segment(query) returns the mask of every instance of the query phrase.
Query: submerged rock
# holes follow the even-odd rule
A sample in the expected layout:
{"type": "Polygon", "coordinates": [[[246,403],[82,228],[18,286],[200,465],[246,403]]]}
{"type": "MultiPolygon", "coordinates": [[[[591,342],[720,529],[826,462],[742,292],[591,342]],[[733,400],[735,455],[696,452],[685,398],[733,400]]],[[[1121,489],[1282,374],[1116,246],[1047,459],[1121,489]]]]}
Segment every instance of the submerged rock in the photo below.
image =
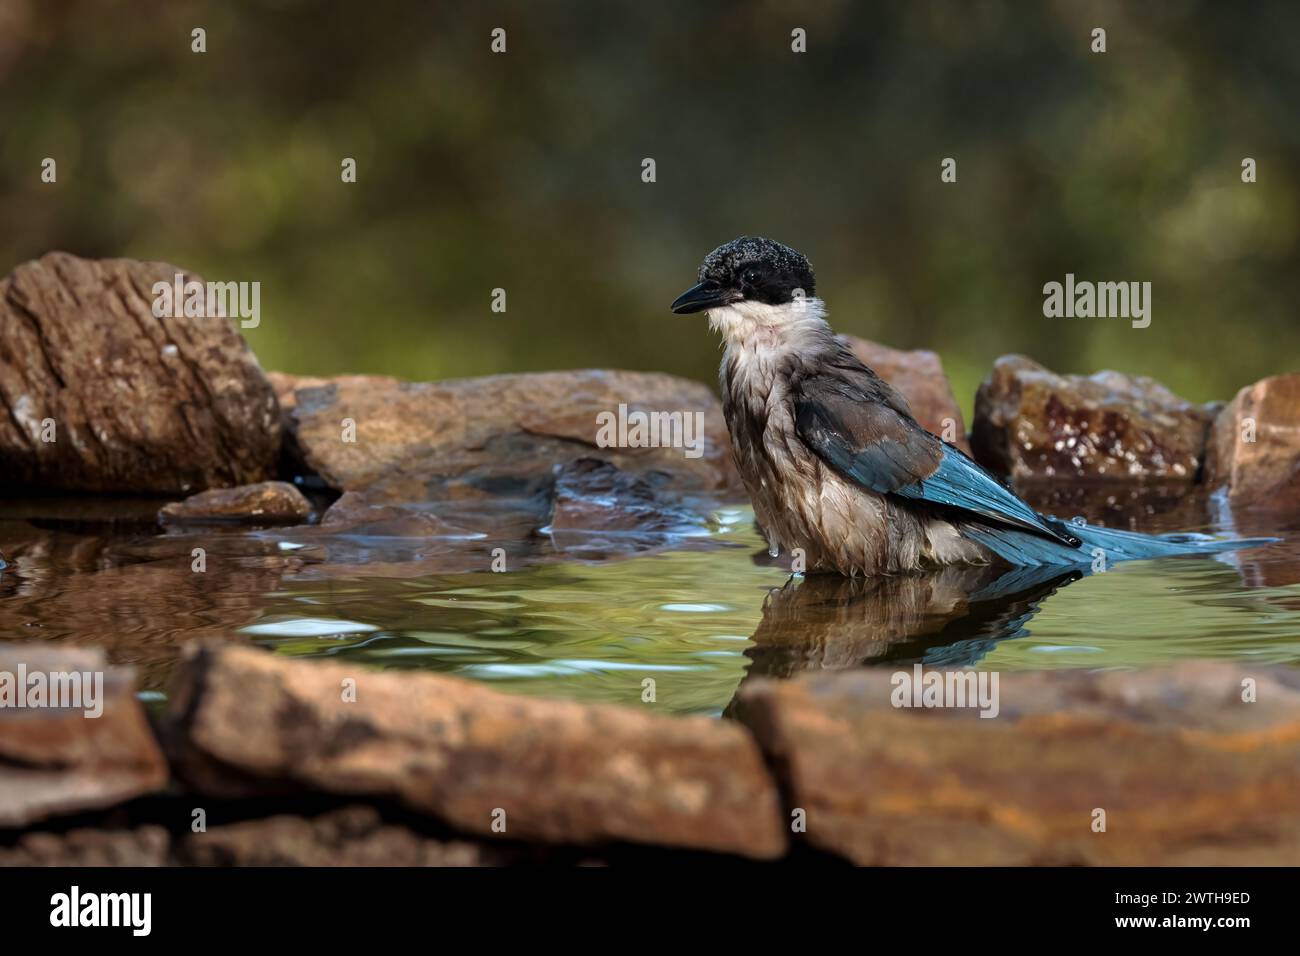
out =
{"type": "Polygon", "coordinates": [[[212,489],[164,506],[158,513],[158,520],[163,523],[210,523],[295,524],[304,522],[310,518],[312,511],[311,504],[296,487],[286,482],[270,481],[227,489],[212,489]]]}
{"type": "Polygon", "coordinates": [[[581,845],[622,841],[713,850],[763,858],[779,856],[786,846],[777,793],[752,740],[740,727],[704,718],[661,717],[629,708],[512,696],[466,681],[441,675],[374,671],[335,663],[293,661],[255,649],[230,646],[190,648],[179,669],[169,704],[168,736],[177,774],[200,794],[237,796],[291,788],[391,798],[462,830],[482,836],[581,845]]]}
{"type": "Polygon", "coordinates": [[[1037,477],[1121,479],[1156,479],[1192,482],[1197,479],[1214,410],[1186,402],[1150,378],[1103,370],[1091,376],[1059,375],[1020,355],[999,357],[989,378],[978,388],[971,440],[976,459],[993,471],[1017,479],[1037,477]]]}
{"type": "Polygon", "coordinates": [[[1207,457],[1206,478],[1208,486],[1225,488],[1232,505],[1294,508],[1300,504],[1300,374],[1293,373],[1267,378],[1242,389],[1215,420],[1207,457]]]}
{"type": "Polygon", "coordinates": [[[493,496],[524,498],[548,493],[555,466],[582,455],[593,455],[634,473],[660,473],[676,489],[738,489],[720,406],[710,390],[701,384],[664,374],[598,370],[584,370],[482,377],[431,383],[412,383],[380,378],[349,377],[294,391],[289,416],[294,444],[306,467],[339,491],[365,491],[370,501],[426,501],[493,496]],[[614,422],[613,438],[636,438],[635,434],[617,435],[620,404],[626,413],[679,413],[681,441],[698,442],[699,457],[689,457],[684,447],[600,447],[603,415],[614,422]]]}
{"type": "Polygon", "coordinates": [[[1049,671],[999,674],[996,717],[985,719],[976,707],[902,708],[893,705],[898,682],[887,668],[754,682],[741,691],[741,713],[778,773],[789,804],[806,810],[806,842],[862,865],[1119,865],[1274,864],[1294,861],[1300,849],[1300,674],[1291,668],[1193,662],[1144,671],[1049,671]]]}
{"type": "Polygon", "coordinates": [[[370,502],[362,492],[349,491],[342,495],[325,513],[321,522],[321,529],[330,532],[346,532],[355,535],[401,537],[464,537],[474,533],[467,529],[448,522],[436,514],[415,505],[375,504],[370,502]]]}
{"type": "Polygon", "coordinates": [[[225,318],[158,318],[152,313],[154,282],[172,284],[180,269],[167,264],[124,260],[85,260],[63,253],[50,253],[0,279],[0,477],[6,484],[52,490],[179,494],[273,478],[280,451],[280,415],[272,388],[236,327],[225,318]]]}
{"type": "Polygon", "coordinates": [[[134,691],[132,671],[109,667],[102,651],[31,643],[0,643],[0,786],[0,829],[16,827],[57,815],[104,807],[160,789],[168,779],[167,767],[134,691]],[[49,706],[51,700],[76,706],[49,706]],[[46,688],[37,698],[38,686],[46,688]]]}
{"type": "Polygon", "coordinates": [[[916,420],[928,430],[969,453],[970,449],[961,411],[945,373],[939,355],[929,350],[902,351],[868,340],[846,335],[841,337],[851,348],[856,356],[902,394],[907,401],[916,420]]]}
{"type": "Polygon", "coordinates": [[[635,532],[669,534],[701,529],[701,519],[685,508],[663,499],[646,479],[623,471],[608,462],[590,458],[583,458],[561,465],[556,472],[554,503],[550,524],[552,532],[635,532]]]}

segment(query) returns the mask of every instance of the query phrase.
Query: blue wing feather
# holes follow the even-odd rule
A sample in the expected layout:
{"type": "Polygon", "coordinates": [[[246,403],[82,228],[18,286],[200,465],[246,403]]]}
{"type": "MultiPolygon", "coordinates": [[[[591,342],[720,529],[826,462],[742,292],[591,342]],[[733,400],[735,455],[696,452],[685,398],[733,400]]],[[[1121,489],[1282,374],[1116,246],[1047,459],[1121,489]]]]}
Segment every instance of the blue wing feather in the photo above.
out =
{"type": "Polygon", "coordinates": [[[1224,540],[1189,534],[1156,536],[1061,521],[1040,515],[971,459],[922,428],[906,410],[906,404],[865,369],[841,368],[838,375],[815,374],[800,381],[795,397],[796,429],[806,445],[845,477],[883,496],[894,496],[947,509],[958,531],[1008,562],[1019,566],[1090,565],[1100,557],[1107,562],[1193,553],[1205,554],[1268,543],[1271,539],[1224,540]]]}
{"type": "Polygon", "coordinates": [[[934,474],[899,488],[894,493],[899,496],[965,510],[993,521],[1023,528],[1042,534],[1060,544],[1077,547],[1079,540],[1059,526],[1054,527],[973,461],[952,447],[944,445],[943,456],[934,474]]]}

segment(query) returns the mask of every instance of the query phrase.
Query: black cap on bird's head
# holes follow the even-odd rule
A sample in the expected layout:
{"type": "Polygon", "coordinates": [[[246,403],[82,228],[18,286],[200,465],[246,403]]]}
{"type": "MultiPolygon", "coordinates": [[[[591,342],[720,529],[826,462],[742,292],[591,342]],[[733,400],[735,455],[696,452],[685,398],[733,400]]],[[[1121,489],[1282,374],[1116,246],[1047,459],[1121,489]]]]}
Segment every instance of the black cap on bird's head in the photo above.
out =
{"type": "Polygon", "coordinates": [[[756,302],[772,305],[788,304],[797,297],[810,298],[814,295],[814,274],[808,260],[794,249],[766,238],[740,237],[717,248],[704,259],[698,274],[699,282],[676,299],[670,308],[677,314],[696,313],[742,302],[756,302]]]}

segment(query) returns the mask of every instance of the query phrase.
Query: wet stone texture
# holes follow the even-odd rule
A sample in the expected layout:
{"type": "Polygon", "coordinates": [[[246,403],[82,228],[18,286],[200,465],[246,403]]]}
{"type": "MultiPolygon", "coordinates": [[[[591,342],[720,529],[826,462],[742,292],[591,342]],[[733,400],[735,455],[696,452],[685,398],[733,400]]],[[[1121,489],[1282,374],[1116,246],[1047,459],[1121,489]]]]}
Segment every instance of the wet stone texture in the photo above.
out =
{"type": "Polygon", "coordinates": [[[739,488],[719,403],[707,386],[665,374],[594,370],[496,376],[431,383],[416,383],[353,376],[294,391],[290,401],[291,445],[305,467],[338,491],[364,491],[370,503],[473,499],[488,496],[523,498],[550,493],[555,465],[592,455],[635,474],[657,474],[676,490],[717,491],[739,488]],[[682,447],[601,447],[601,413],[618,416],[620,404],[629,412],[683,413],[682,440],[700,438],[700,457],[688,457],[682,447]],[[703,435],[695,435],[696,412],[702,414],[703,435]],[[345,433],[346,422],[355,424],[355,435],[345,433]]]}
{"type": "Polygon", "coordinates": [[[906,709],[893,707],[891,670],[875,669],[752,683],[742,691],[739,711],[781,778],[789,804],[807,811],[807,843],[862,865],[1213,865],[1294,863],[1300,853],[1300,673],[1290,668],[1191,662],[1138,672],[1072,671],[1001,673],[998,716],[982,719],[977,709],[906,709]],[[1243,701],[1243,681],[1254,681],[1255,702],[1243,701]],[[1104,833],[1094,830],[1098,810],[1104,811],[1104,833]]]}
{"type": "Polygon", "coordinates": [[[172,283],[180,269],[167,264],[117,260],[85,260],[63,253],[50,253],[0,279],[0,477],[6,484],[45,490],[179,494],[273,478],[281,450],[280,415],[272,388],[234,324],[225,318],[158,318],[153,315],[154,282],[172,283]],[[45,440],[49,427],[55,428],[53,441],[45,440]]]}
{"type": "Polygon", "coordinates": [[[848,344],[858,358],[902,394],[907,401],[916,420],[929,431],[949,441],[969,454],[970,449],[961,411],[944,371],[940,357],[934,352],[926,350],[903,351],[862,338],[845,335],[839,337],[848,344]]]}
{"type": "Polygon", "coordinates": [[[431,674],[386,673],[330,663],[293,661],[253,649],[229,646],[191,650],[181,663],[169,703],[167,744],[179,777],[197,793],[228,797],[298,789],[389,798],[471,834],[576,845],[622,842],[667,845],[769,858],[781,855],[786,845],[777,793],[752,740],[740,727],[704,718],[658,717],[631,708],[509,696],[468,681],[431,674]],[[343,700],[350,681],[355,684],[355,701],[343,700]]]}
{"type": "Polygon", "coordinates": [[[703,530],[702,517],[680,502],[680,496],[660,494],[646,478],[626,472],[607,462],[591,458],[582,458],[557,467],[552,513],[549,525],[552,533],[581,532],[616,532],[669,534],[703,530]]]}
{"type": "Polygon", "coordinates": [[[977,460],[992,471],[1011,478],[1142,479],[1194,482],[1198,477],[1210,426],[1217,409],[1189,404],[1152,379],[1103,370],[1091,376],[1058,375],[1026,357],[1013,355],[998,359],[989,378],[982,383],[977,393],[971,440],[977,460]]]}
{"type": "Polygon", "coordinates": [[[321,519],[321,530],[330,532],[345,531],[355,535],[401,537],[456,537],[473,535],[474,531],[462,525],[455,524],[428,510],[415,505],[385,504],[371,504],[362,492],[348,491],[332,504],[321,519]]]}
{"type": "Polygon", "coordinates": [[[0,829],[18,827],[53,816],[103,807],[161,789],[168,779],[167,767],[135,693],[131,670],[108,667],[102,651],[79,648],[62,648],[35,643],[0,644],[0,724],[0,829]],[[48,707],[53,697],[33,698],[36,679],[50,686],[52,676],[74,675],[85,688],[93,687],[93,674],[102,674],[102,692],[80,697],[81,707],[48,707]],[[98,718],[86,716],[100,710],[98,718]]]}
{"type": "Polygon", "coordinates": [[[159,511],[158,518],[162,524],[195,523],[296,524],[307,521],[312,513],[311,504],[296,487],[286,482],[271,481],[225,489],[216,489],[205,491],[165,506],[159,511]]]}
{"type": "Polygon", "coordinates": [[[1296,508],[1300,503],[1300,373],[1268,378],[1242,389],[1216,419],[1210,439],[1206,479],[1208,486],[1225,489],[1233,506],[1296,508]]]}

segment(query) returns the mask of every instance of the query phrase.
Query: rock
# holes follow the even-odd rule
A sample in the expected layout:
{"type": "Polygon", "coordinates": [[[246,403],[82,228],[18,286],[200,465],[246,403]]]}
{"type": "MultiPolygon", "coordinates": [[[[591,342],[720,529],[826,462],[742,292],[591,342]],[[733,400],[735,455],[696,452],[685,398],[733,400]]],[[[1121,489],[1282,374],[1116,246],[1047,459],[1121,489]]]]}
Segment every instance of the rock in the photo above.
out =
{"type": "Polygon", "coordinates": [[[163,827],[147,825],[131,830],[74,829],[64,833],[39,832],[23,833],[12,847],[0,847],[0,867],[22,866],[87,867],[150,867],[167,865],[171,837],[163,827]]]}
{"type": "Polygon", "coordinates": [[[634,532],[668,534],[701,530],[701,519],[686,509],[661,499],[647,479],[623,471],[608,462],[590,458],[583,458],[561,465],[556,472],[554,505],[549,527],[554,532],[634,532]]]}
{"type": "Polygon", "coordinates": [[[0,643],[0,829],[18,827],[53,816],[107,806],[160,789],[168,780],[168,770],[136,695],[130,669],[109,668],[102,651],[35,644],[0,643]],[[76,690],[77,696],[63,696],[64,702],[79,704],[66,707],[37,706],[32,695],[39,683],[52,689],[56,680],[66,690],[76,690]],[[64,683],[75,676],[76,684],[64,683]]]}
{"type": "Polygon", "coordinates": [[[988,469],[1016,480],[1038,477],[1105,479],[1157,479],[1192,483],[1197,477],[1214,411],[1188,403],[1152,379],[1105,370],[1092,376],[1058,375],[1021,355],[999,357],[989,378],[978,388],[971,440],[976,459],[988,469]]]}
{"type": "Polygon", "coordinates": [[[302,662],[242,646],[192,647],[183,658],[169,702],[167,737],[178,775],[197,792],[217,797],[259,794],[288,786],[332,793],[390,798],[469,833],[490,837],[583,845],[622,841],[711,850],[761,858],[779,857],[786,845],[777,794],[751,739],[741,728],[705,718],[660,717],[629,708],[507,695],[472,682],[435,674],[374,671],[330,662],[302,662]],[[355,683],[355,701],[342,700],[349,681],[355,683]]]}
{"type": "Polygon", "coordinates": [[[280,450],[280,418],[273,390],[232,321],[219,318],[156,318],[152,312],[154,282],[172,283],[181,270],[167,264],[117,260],[85,260],[63,253],[52,253],[18,267],[0,282],[0,475],[7,484],[51,490],[183,494],[207,488],[244,484],[273,477],[280,450]],[[55,441],[43,440],[51,427],[55,441]]]}
{"type": "Polygon", "coordinates": [[[447,866],[458,867],[496,865],[512,861],[510,854],[497,847],[460,840],[445,841],[428,838],[405,827],[386,823],[375,808],[357,805],[345,807],[311,818],[283,815],[212,827],[207,832],[186,834],[178,848],[178,856],[184,864],[208,866],[305,866],[316,867],[447,866]]]}
{"type": "Polygon", "coordinates": [[[1206,467],[1207,484],[1211,487],[1224,487],[1233,506],[1295,507],[1300,504],[1300,374],[1292,373],[1264,379],[1239,391],[1233,400],[1216,418],[1210,438],[1206,467]]]}
{"type": "Polygon", "coordinates": [[[296,407],[296,392],[300,389],[328,387],[332,382],[362,388],[375,386],[388,387],[396,385],[401,381],[391,376],[368,375],[360,374],[329,377],[298,375],[269,370],[266,375],[275,393],[277,401],[283,411],[290,411],[296,407]]]}
{"type": "Polygon", "coordinates": [[[1209,517],[1210,504],[1202,486],[1190,487],[1183,481],[1108,481],[1066,482],[1043,478],[1030,478],[1017,481],[1014,487],[1017,495],[1039,513],[1069,519],[1082,516],[1087,522],[1111,528],[1144,531],[1170,530],[1204,527],[1209,517]]]}
{"type": "Polygon", "coordinates": [[[907,401],[915,418],[929,431],[949,441],[968,453],[970,449],[961,411],[937,353],[926,350],[902,351],[862,338],[845,335],[840,338],[848,344],[856,356],[901,393],[907,401]]]}
{"type": "Polygon", "coordinates": [[[292,529],[293,545],[306,545],[318,559],[303,573],[313,578],[406,577],[496,569],[504,557],[510,570],[559,559],[601,560],[665,548],[700,550],[726,547],[725,543],[707,533],[718,498],[713,494],[661,493],[650,482],[599,462],[590,485],[560,469],[561,499],[554,508],[549,497],[511,498],[458,498],[421,502],[383,503],[370,501],[370,492],[346,492],[329,508],[319,526],[292,529]],[[598,498],[601,490],[627,492],[629,497],[598,498]],[[607,486],[600,477],[606,467],[618,478],[607,486]],[[631,498],[632,488],[651,495],[651,499],[631,498]]]}
{"type": "Polygon", "coordinates": [[[408,505],[371,504],[363,493],[351,491],[343,494],[326,512],[321,521],[321,529],[332,532],[346,532],[360,535],[406,537],[463,537],[475,533],[468,529],[453,524],[424,508],[408,505]]]}
{"type": "Polygon", "coordinates": [[[289,415],[295,444],[305,465],[338,491],[366,491],[370,500],[419,502],[489,495],[523,497],[546,495],[553,481],[553,467],[581,455],[593,455],[634,473],[662,472],[672,486],[687,489],[737,490],[738,486],[719,402],[706,386],[664,374],[596,370],[492,376],[424,384],[355,377],[332,380],[327,385],[296,390],[289,415]],[[688,459],[683,448],[597,448],[599,413],[617,414],[620,403],[630,411],[703,413],[704,431],[701,457],[688,459]]]}
{"type": "Polygon", "coordinates": [[[296,487],[286,482],[270,481],[227,489],[212,489],[166,505],[158,512],[158,520],[163,523],[240,523],[263,524],[298,524],[308,520],[312,512],[312,506],[296,487]]]}
{"type": "Polygon", "coordinates": [[[1000,674],[997,717],[985,720],[972,708],[898,709],[891,705],[892,669],[882,668],[750,683],[741,694],[741,713],[779,774],[788,805],[806,810],[806,842],[859,864],[966,865],[1083,864],[1110,865],[1174,865],[1209,860],[1232,865],[1279,863],[1300,849],[1300,672],[1286,667],[1249,667],[1217,662],[1188,662],[1170,667],[1137,671],[1056,671],[1000,674]],[[1254,680],[1256,702],[1243,702],[1243,680],[1254,680]],[[1105,811],[1105,832],[1093,831],[1097,809],[1105,811]]]}

